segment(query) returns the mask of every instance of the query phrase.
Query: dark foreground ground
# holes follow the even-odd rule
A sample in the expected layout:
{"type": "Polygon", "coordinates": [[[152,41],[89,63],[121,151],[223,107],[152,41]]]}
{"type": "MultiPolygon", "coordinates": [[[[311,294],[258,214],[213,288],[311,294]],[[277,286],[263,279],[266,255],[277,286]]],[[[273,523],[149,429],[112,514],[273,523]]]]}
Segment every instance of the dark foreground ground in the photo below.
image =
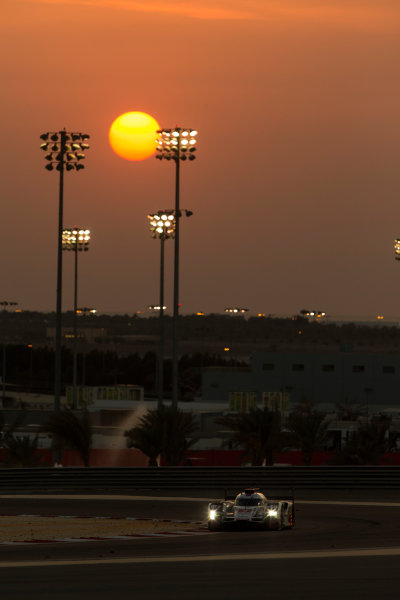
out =
{"type": "MultiPolygon", "coordinates": [[[[215,533],[198,536],[151,539],[113,540],[90,542],[10,546],[0,545],[0,575],[2,599],[17,600],[29,597],[65,599],[80,598],[101,600],[127,597],[153,599],[237,599],[263,597],[273,599],[308,600],[400,598],[400,501],[398,492],[365,492],[339,492],[297,493],[297,521],[295,529],[280,532],[248,531],[215,533]]],[[[12,498],[0,496],[1,514],[43,514],[121,516],[200,520],[204,519],[207,500],[220,496],[215,489],[208,493],[190,492],[179,493],[186,499],[173,498],[172,491],[166,498],[152,492],[143,492],[142,497],[104,496],[68,497],[63,496],[27,497],[20,495],[12,498]]]]}

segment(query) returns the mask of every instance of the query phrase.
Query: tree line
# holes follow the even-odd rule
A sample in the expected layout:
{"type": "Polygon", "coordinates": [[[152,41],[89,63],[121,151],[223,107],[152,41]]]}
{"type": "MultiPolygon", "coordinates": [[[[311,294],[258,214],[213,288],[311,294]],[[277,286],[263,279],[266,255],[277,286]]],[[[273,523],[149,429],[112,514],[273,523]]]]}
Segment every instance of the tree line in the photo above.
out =
{"type": "MultiPolygon", "coordinates": [[[[247,412],[217,417],[216,422],[226,428],[230,433],[226,443],[228,447],[240,449],[243,462],[254,466],[273,465],[280,452],[291,450],[300,450],[304,465],[311,465],[314,452],[325,449],[329,433],[330,421],[326,414],[317,410],[311,402],[303,400],[294,409],[285,420],[279,411],[262,408],[253,408],[247,412]]],[[[17,431],[23,422],[24,416],[23,411],[12,424],[5,425],[4,414],[0,411],[0,444],[5,450],[5,462],[7,466],[31,467],[37,464],[38,435],[44,432],[52,437],[52,452],[54,456],[61,456],[63,448],[71,448],[78,453],[84,466],[90,466],[90,450],[92,442],[92,428],[88,411],[74,412],[67,409],[50,415],[36,436],[20,435],[17,431]]],[[[128,448],[136,448],[148,457],[148,466],[164,465],[169,466],[185,464],[186,453],[198,440],[198,428],[194,414],[165,405],[158,409],[149,410],[139,419],[137,425],[124,432],[128,448]]],[[[379,416],[365,422],[360,422],[344,447],[337,450],[330,460],[330,464],[349,465],[379,464],[383,455],[394,450],[400,433],[391,431],[391,421],[389,417],[379,416]]]]}

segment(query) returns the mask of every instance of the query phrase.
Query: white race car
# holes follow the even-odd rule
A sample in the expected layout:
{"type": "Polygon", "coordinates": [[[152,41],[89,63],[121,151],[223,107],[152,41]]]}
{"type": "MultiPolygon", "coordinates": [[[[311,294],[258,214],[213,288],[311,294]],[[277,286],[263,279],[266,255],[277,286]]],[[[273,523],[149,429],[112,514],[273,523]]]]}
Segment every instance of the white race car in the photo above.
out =
{"type": "Polygon", "coordinates": [[[225,497],[225,500],[213,501],[208,504],[208,528],[213,531],[241,526],[251,526],[271,530],[279,530],[285,528],[292,528],[294,525],[294,500],[293,496],[287,499],[268,497],[253,488],[244,490],[233,498],[225,497]]]}

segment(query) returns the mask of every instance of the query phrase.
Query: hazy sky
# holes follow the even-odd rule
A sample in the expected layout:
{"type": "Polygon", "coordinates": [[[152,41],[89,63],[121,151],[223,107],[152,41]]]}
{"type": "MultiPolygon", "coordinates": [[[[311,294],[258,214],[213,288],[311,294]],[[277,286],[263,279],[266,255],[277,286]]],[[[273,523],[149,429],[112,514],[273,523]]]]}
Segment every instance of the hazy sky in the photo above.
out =
{"type": "MultiPolygon", "coordinates": [[[[22,309],[55,311],[58,201],[58,175],[45,170],[39,137],[42,132],[63,129],[89,132],[92,140],[83,171],[66,173],[64,226],[83,226],[92,229],[91,250],[80,257],[79,305],[96,307],[101,312],[136,312],[159,300],[159,242],[150,237],[146,213],[174,205],[174,164],[163,161],[127,162],[113,153],[106,138],[112,121],[123,112],[138,110],[151,114],[163,128],[178,125],[199,130],[197,160],[182,164],[181,207],[193,210],[193,217],[181,220],[181,299],[183,312],[222,312],[226,306],[244,306],[254,313],[293,314],[304,308],[324,310],[333,315],[400,315],[400,263],[394,260],[393,241],[400,233],[400,0],[70,0],[3,0],[0,26],[1,64],[2,177],[1,260],[2,300],[18,301],[22,309]]],[[[73,255],[64,252],[64,310],[73,308],[73,255]]],[[[167,241],[166,305],[172,309],[172,241],[167,241]]]]}

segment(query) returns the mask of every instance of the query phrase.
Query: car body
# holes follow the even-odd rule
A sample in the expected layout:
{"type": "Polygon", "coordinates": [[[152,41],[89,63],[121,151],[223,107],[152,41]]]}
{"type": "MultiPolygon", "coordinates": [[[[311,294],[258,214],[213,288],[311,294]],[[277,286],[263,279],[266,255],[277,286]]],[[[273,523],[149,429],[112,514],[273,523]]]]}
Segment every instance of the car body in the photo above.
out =
{"type": "Polygon", "coordinates": [[[294,525],[294,500],[293,495],[288,499],[272,497],[267,497],[255,488],[249,488],[241,492],[234,497],[229,497],[225,496],[225,500],[221,500],[213,501],[208,504],[208,528],[213,531],[237,527],[255,527],[270,530],[280,530],[286,528],[292,528],[294,525]]]}

